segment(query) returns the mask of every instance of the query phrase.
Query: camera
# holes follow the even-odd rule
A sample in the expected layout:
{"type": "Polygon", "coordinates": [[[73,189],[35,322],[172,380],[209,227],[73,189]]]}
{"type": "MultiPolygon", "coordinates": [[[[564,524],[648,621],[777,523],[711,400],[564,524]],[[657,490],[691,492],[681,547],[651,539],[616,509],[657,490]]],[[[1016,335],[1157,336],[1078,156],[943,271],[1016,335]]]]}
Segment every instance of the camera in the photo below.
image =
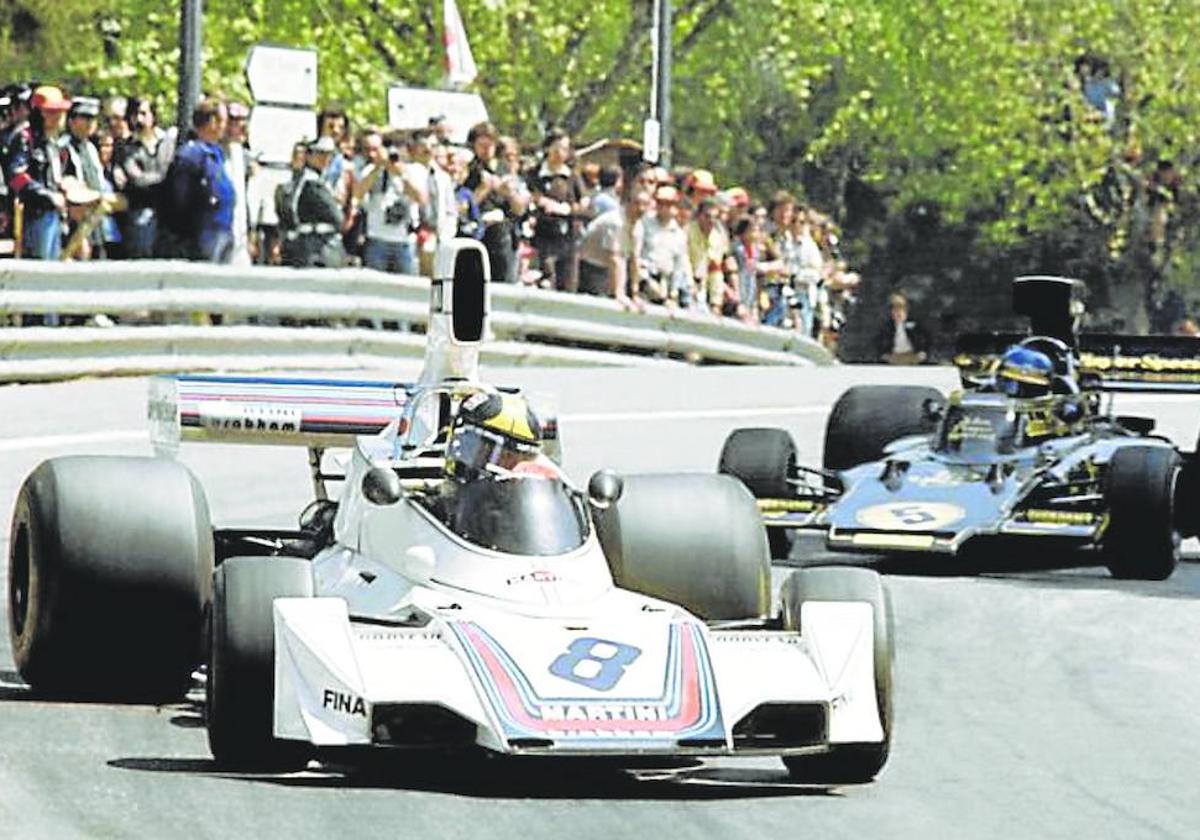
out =
{"type": "Polygon", "coordinates": [[[409,224],[411,221],[409,211],[410,209],[408,203],[401,201],[395,201],[384,209],[384,218],[385,224],[392,226],[409,224]]]}
{"type": "Polygon", "coordinates": [[[399,163],[402,158],[400,150],[390,146],[387,151],[387,159],[392,163],[399,163]]]}

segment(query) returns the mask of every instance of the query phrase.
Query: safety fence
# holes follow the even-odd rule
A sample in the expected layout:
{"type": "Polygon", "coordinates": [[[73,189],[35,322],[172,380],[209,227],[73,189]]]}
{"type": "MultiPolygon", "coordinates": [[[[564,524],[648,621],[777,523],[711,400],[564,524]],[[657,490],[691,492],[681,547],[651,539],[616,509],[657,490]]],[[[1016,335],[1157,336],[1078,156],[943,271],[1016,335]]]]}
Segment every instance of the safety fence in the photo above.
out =
{"type": "MultiPolygon", "coordinates": [[[[420,332],[428,318],[429,280],[359,269],[238,268],[172,261],[50,263],[26,260],[0,261],[0,317],[11,324],[17,315],[55,315],[71,326],[0,326],[0,381],[36,381],[91,375],[215,369],[236,370],[346,368],[375,368],[401,357],[420,357],[426,344],[420,332]],[[115,322],[115,326],[97,326],[97,313],[115,322]],[[374,328],[396,322],[401,330],[374,328]]],[[[834,361],[820,344],[789,331],[751,325],[681,310],[650,306],[643,312],[627,311],[611,300],[494,283],[491,287],[490,340],[484,345],[483,360],[495,364],[581,365],[674,365],[680,362],[824,366],[834,361]]]]}

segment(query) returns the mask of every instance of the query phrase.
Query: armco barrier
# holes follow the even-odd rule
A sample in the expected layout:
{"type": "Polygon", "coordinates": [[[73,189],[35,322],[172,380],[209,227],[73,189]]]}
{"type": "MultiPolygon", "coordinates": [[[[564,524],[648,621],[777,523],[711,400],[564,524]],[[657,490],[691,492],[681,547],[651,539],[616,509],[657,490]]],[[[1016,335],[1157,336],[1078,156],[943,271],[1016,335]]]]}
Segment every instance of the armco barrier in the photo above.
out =
{"type": "MultiPolygon", "coordinates": [[[[86,315],[105,313],[126,321],[161,321],[178,326],[0,327],[0,381],[24,381],[98,374],[136,373],[167,370],[374,367],[400,356],[420,356],[424,337],[410,333],[360,328],[265,326],[283,321],[315,320],[348,324],[390,321],[425,324],[428,310],[428,280],[358,269],[237,268],[171,261],[53,263],[15,260],[0,262],[0,316],[53,313],[86,315]],[[218,314],[227,326],[189,326],[197,313],[218,314]]],[[[495,340],[487,344],[483,358],[494,363],[592,365],[671,364],[678,358],[745,364],[824,365],[833,361],[821,345],[792,333],[655,306],[643,312],[626,311],[610,300],[493,283],[490,325],[495,340]]]]}

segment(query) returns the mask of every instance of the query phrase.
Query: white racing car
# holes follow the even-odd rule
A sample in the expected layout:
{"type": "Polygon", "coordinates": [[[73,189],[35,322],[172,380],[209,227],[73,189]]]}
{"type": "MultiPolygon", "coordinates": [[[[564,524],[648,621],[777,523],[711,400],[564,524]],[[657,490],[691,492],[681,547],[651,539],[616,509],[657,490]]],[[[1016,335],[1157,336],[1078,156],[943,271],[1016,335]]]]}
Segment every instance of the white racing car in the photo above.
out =
{"type": "Polygon", "coordinates": [[[870,781],[886,763],[892,728],[892,646],[887,597],[875,573],[857,568],[814,568],[792,572],[773,611],[769,558],[755,502],[737,480],[723,475],[595,475],[581,492],[558,469],[558,425],[514,391],[487,386],[476,376],[488,305],[486,255],[475,243],[456,242],[438,253],[424,371],[414,384],[241,377],[156,378],[149,405],[153,437],[164,455],[183,438],[307,446],[317,495],[296,530],[212,529],[202,488],[184,466],[169,458],[67,457],[46,461],[24,482],[12,521],[9,612],[15,664],[35,690],[50,695],[167,699],[183,692],[196,665],[207,663],[207,723],[212,754],[224,766],[287,768],[344,748],[475,750],[540,756],[780,756],[796,779],[823,783],[870,781]],[[327,473],[325,447],[354,445],[341,475],[327,473]],[[334,479],[345,482],[336,503],[325,491],[334,479]]]}

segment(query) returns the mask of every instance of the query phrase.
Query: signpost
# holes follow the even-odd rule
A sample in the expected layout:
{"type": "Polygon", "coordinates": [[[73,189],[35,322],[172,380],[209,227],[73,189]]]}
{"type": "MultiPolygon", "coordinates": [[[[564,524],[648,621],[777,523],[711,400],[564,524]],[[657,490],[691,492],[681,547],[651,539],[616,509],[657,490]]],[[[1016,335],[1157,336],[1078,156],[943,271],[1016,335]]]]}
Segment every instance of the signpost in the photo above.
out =
{"type": "Polygon", "coordinates": [[[248,126],[251,151],[264,164],[287,167],[293,146],[299,141],[315,139],[317,130],[315,108],[317,103],[318,59],[316,50],[264,45],[257,45],[249,51],[245,64],[245,73],[254,104],[248,126]]]}
{"type": "Polygon", "coordinates": [[[450,138],[454,143],[463,144],[471,127],[488,119],[486,107],[481,97],[476,94],[433,89],[416,88],[393,85],[387,91],[388,126],[396,129],[409,130],[426,127],[431,117],[440,116],[445,117],[450,129],[450,138]]]}
{"type": "Polygon", "coordinates": [[[298,143],[317,138],[316,109],[318,95],[318,56],[315,50],[256,44],[247,55],[244,68],[249,89],[254,102],[247,125],[251,154],[260,164],[253,180],[254,187],[249,210],[252,224],[278,225],[274,202],[276,188],[292,178],[290,164],[293,147],[298,143]]]}

